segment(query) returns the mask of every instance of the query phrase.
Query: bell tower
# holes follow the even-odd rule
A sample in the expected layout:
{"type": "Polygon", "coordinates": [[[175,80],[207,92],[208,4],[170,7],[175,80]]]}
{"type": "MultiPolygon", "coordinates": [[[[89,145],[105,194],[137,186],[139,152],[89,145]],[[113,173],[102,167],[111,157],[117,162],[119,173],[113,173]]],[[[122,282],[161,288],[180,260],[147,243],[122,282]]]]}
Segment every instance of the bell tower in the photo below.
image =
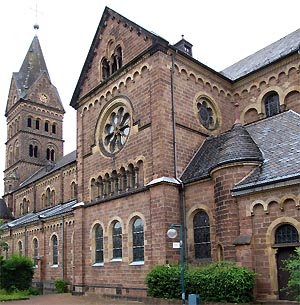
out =
{"type": "Polygon", "coordinates": [[[7,120],[6,161],[4,173],[4,194],[8,195],[11,192],[15,190],[18,186],[39,169],[50,163],[54,163],[63,156],[63,118],[65,112],[56,87],[52,84],[38,38],[35,34],[19,72],[13,73],[11,81],[5,113],[7,120]]]}

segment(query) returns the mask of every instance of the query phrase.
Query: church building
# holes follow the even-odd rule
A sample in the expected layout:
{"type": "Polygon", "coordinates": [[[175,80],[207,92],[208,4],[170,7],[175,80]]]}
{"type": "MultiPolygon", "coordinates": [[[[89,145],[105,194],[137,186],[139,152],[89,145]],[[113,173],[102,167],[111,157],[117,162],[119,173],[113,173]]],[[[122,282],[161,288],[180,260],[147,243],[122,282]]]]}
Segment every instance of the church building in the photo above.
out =
{"type": "Polygon", "coordinates": [[[55,279],[65,279],[74,294],[93,293],[126,296],[146,296],[145,276],[156,264],[175,263],[179,262],[179,249],[173,248],[173,241],[166,234],[172,223],[182,227],[183,233],[183,247],[185,260],[191,267],[219,260],[229,260],[256,272],[254,296],[256,300],[287,300],[292,297],[281,289],[287,285],[288,273],[282,269],[282,263],[300,244],[300,28],[222,71],[218,72],[193,58],[193,45],[184,38],[174,45],[106,7],[94,37],[70,102],[77,114],[77,146],[74,152],[63,155],[63,120],[65,112],[56,87],[52,84],[38,38],[34,37],[19,72],[13,73],[6,107],[7,133],[3,196],[0,200],[0,217],[6,222],[2,238],[8,245],[3,257],[18,254],[31,257],[35,265],[34,284],[46,292],[52,289],[55,279]]]}

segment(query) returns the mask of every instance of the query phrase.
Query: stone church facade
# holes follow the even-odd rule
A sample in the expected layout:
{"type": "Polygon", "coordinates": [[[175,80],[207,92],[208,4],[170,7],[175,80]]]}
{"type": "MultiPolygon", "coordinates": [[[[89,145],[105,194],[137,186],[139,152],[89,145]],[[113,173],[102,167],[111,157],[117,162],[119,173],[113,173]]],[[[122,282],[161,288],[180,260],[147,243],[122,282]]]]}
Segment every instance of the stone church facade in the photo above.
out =
{"type": "Polygon", "coordinates": [[[172,248],[172,241],[165,235],[171,224],[181,224],[184,229],[184,250],[186,262],[194,266],[212,261],[229,260],[256,271],[255,299],[289,299],[280,289],[286,284],[287,276],[281,269],[282,260],[300,245],[300,164],[299,160],[300,128],[300,57],[299,53],[300,29],[219,73],[193,58],[191,44],[183,38],[175,45],[137,25],[109,8],[105,8],[72,97],[71,105],[77,112],[77,150],[64,156],[62,134],[64,110],[57,91],[50,79],[38,39],[34,38],[19,72],[13,74],[5,113],[7,120],[6,162],[4,182],[5,191],[0,203],[0,213],[6,223],[3,238],[9,247],[5,255],[20,254],[32,257],[35,265],[34,282],[47,290],[57,278],[68,281],[74,293],[94,292],[99,293],[138,296],[146,296],[145,275],[155,265],[178,261],[180,250],[172,248]]]}

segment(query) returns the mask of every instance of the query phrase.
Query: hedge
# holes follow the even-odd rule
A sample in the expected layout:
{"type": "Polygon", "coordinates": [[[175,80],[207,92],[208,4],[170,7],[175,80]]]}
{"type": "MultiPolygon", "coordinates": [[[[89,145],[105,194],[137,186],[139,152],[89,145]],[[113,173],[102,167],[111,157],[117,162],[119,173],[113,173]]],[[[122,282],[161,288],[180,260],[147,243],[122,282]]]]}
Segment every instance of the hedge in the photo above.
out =
{"type": "MultiPolygon", "coordinates": [[[[254,272],[243,267],[240,267],[233,263],[229,262],[219,262],[197,267],[185,269],[184,279],[185,277],[185,288],[186,296],[189,294],[200,294],[201,301],[212,302],[223,302],[242,303],[252,301],[253,297],[254,280],[255,276],[254,272]]],[[[181,283],[180,266],[163,265],[159,265],[150,270],[146,277],[146,282],[148,289],[148,295],[153,297],[173,299],[181,299],[181,283]]]]}

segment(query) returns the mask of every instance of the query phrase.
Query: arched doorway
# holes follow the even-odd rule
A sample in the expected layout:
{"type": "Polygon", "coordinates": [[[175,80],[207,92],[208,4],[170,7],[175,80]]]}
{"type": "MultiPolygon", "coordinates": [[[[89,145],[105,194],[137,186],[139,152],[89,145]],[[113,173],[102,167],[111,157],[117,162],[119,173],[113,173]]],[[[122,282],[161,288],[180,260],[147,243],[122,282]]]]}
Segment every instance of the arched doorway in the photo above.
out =
{"type": "Polygon", "coordinates": [[[300,245],[299,240],[299,235],[296,228],[289,224],[283,224],[276,229],[275,236],[275,241],[274,248],[277,248],[276,259],[277,268],[278,288],[279,300],[295,300],[294,296],[288,293],[284,288],[287,287],[288,282],[289,278],[289,272],[283,269],[284,265],[284,261],[288,259],[291,254],[293,254],[296,247],[300,245]]]}

